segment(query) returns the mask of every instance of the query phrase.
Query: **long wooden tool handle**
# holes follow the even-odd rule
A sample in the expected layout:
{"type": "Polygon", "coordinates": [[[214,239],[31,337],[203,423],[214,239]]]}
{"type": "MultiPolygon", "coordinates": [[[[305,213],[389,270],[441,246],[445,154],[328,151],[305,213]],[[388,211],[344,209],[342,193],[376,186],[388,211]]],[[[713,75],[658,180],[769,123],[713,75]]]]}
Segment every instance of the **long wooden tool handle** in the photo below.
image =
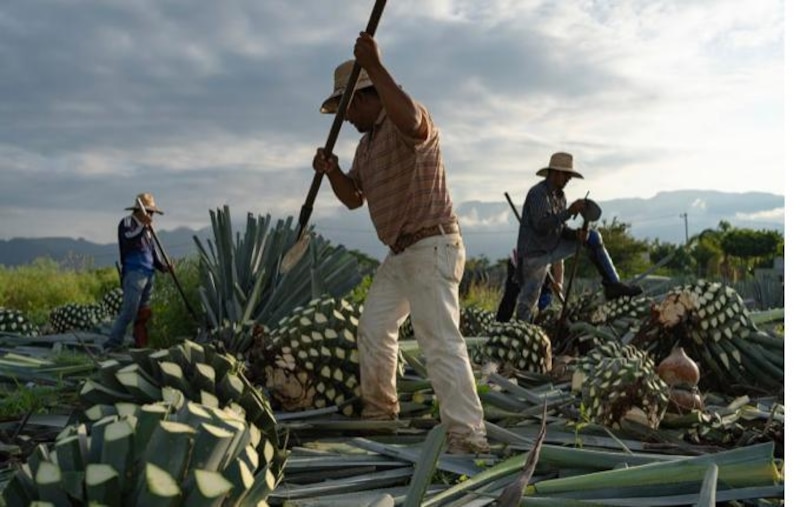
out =
{"type": "Polygon", "coordinates": [[[512,210],[516,217],[518,222],[521,222],[521,217],[514,204],[508,192],[505,192],[504,194],[512,210]]]}
{"type": "MultiPolygon", "coordinates": [[[[343,123],[345,114],[349,106],[361,70],[361,66],[356,62],[353,66],[345,89],[341,98],[323,151],[327,157],[331,155],[343,123]]],[[[296,241],[300,239],[304,233],[307,226],[313,209],[313,205],[323,178],[323,173],[315,173],[312,183],[299,216],[299,229],[296,241]]],[[[387,0],[376,0],[368,23],[365,32],[374,36],[387,0]]]]}
{"type": "MultiPolygon", "coordinates": [[[[573,262],[571,272],[565,294],[564,295],[564,301],[559,319],[557,323],[556,332],[558,339],[560,339],[563,332],[563,328],[565,323],[567,311],[567,307],[572,288],[573,282],[577,271],[579,256],[582,246],[580,238],[577,238],[576,250],[573,258],[573,262]]],[[[589,220],[584,217],[581,229],[584,232],[588,231],[589,220]]],[[[589,192],[588,190],[583,200],[588,199],[589,192]]]]}
{"type": "MultiPolygon", "coordinates": [[[[183,301],[185,306],[197,324],[201,322],[195,310],[192,307],[175,273],[169,258],[166,253],[154,229],[151,224],[147,224],[147,228],[151,234],[158,250],[158,252],[163,262],[167,264],[169,268],[168,271],[183,301]]],[[[137,202],[142,212],[146,214],[146,209],[141,200],[137,198],[137,202]]]]}

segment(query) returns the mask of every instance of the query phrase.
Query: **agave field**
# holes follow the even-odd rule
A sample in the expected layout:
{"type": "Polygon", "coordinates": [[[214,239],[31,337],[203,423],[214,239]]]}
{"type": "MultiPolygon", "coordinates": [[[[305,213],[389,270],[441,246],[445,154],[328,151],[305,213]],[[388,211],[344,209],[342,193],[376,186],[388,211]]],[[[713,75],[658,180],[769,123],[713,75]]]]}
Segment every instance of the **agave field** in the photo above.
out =
{"type": "Polygon", "coordinates": [[[784,505],[784,376],[783,309],[749,311],[736,290],[716,281],[699,279],[607,302],[599,289],[574,294],[564,312],[559,304],[541,314],[535,324],[495,321],[493,310],[462,303],[460,326],[468,345],[483,406],[491,452],[469,455],[446,453],[446,435],[438,420],[438,403],[428,378],[425,356],[417,346],[411,319],[402,326],[397,381],[402,410],[397,421],[361,421],[357,329],[363,301],[359,262],[352,253],[313,234],[303,257],[288,270],[281,263],[299,231],[292,221],[250,215],[242,232],[233,231],[228,208],[210,212],[214,239],[197,245],[200,269],[196,299],[202,320],[187,326],[196,332],[176,337],[169,346],[101,354],[102,328],[119,308],[121,292],[110,289],[99,302],[62,305],[50,311],[48,327],[35,326],[20,309],[0,308],[0,378],[5,406],[20,407],[0,417],[0,506],[450,506],[714,506],[784,505]]]}

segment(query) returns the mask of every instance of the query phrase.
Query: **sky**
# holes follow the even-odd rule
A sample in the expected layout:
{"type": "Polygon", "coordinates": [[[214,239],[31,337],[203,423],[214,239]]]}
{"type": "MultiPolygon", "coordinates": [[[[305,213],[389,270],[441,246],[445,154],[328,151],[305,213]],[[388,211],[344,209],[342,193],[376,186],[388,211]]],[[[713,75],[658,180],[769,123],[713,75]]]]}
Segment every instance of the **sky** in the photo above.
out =
{"type": "MultiPolygon", "coordinates": [[[[209,211],[229,204],[235,218],[249,213],[297,217],[312,179],[311,161],[316,148],[325,144],[333,117],[319,114],[319,105],[332,89],[333,67],[351,56],[355,37],[367,25],[372,0],[139,0],[130,3],[101,0],[5,0],[0,11],[0,238],[66,236],[104,243],[115,243],[117,223],[138,192],[152,192],[167,214],[157,220],[159,229],[209,226],[209,211]]],[[[448,186],[456,204],[472,200],[503,202],[506,190],[522,197],[554,151],[570,151],[586,180],[570,183],[571,196],[591,195],[597,201],[629,197],[648,198],[662,191],[689,189],[785,194],[785,5],[776,0],[578,0],[389,0],[376,34],[385,64],[407,92],[427,106],[441,131],[448,186]]],[[[311,218],[347,213],[324,182],[311,218]]],[[[359,135],[345,123],[334,149],[347,169],[359,135]]]]}

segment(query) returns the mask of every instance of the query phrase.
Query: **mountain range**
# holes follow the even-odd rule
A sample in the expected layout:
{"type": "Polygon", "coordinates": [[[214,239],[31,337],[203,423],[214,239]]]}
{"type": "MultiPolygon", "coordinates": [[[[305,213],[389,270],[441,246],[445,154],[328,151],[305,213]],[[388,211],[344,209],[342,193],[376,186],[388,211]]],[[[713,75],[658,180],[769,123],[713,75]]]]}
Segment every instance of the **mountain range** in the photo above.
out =
{"type": "MultiPolygon", "coordinates": [[[[727,221],[734,227],[784,232],[784,196],[762,192],[730,193],[706,190],[663,191],[650,198],[627,198],[597,202],[603,212],[599,223],[616,221],[628,224],[630,234],[637,239],[679,244],[706,229],[717,229],[721,221],[727,221]]],[[[456,204],[468,257],[482,256],[494,260],[506,257],[515,245],[517,232],[517,220],[508,202],[502,201],[488,202],[469,201],[456,204]]],[[[91,266],[102,267],[113,265],[118,256],[117,244],[96,244],[83,239],[63,238],[14,238],[0,241],[0,265],[13,266],[27,264],[39,257],[49,257],[61,263],[81,262],[91,258],[91,266]]],[[[381,260],[387,249],[377,240],[366,208],[351,212],[342,208],[332,215],[318,218],[312,216],[312,225],[316,232],[332,242],[381,260]]],[[[195,235],[204,243],[212,235],[210,226],[199,230],[184,228],[158,232],[158,236],[168,254],[175,258],[196,254],[195,235]]],[[[521,212],[526,189],[513,197],[516,209],[521,212]]],[[[576,227],[581,225],[579,220],[570,224],[576,227]]]]}

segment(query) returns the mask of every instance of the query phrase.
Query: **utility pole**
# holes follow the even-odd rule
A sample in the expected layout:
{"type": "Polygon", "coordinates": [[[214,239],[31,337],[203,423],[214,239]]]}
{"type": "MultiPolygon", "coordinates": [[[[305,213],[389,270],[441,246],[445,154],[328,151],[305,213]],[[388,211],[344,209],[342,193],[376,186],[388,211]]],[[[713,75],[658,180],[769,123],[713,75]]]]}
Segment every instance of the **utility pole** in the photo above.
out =
{"type": "Polygon", "coordinates": [[[685,232],[685,243],[687,246],[689,242],[688,225],[688,216],[685,212],[681,214],[678,217],[683,218],[684,222],[685,232]]]}

